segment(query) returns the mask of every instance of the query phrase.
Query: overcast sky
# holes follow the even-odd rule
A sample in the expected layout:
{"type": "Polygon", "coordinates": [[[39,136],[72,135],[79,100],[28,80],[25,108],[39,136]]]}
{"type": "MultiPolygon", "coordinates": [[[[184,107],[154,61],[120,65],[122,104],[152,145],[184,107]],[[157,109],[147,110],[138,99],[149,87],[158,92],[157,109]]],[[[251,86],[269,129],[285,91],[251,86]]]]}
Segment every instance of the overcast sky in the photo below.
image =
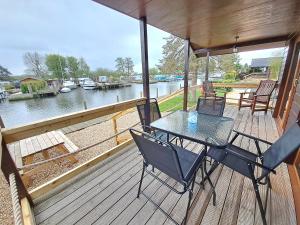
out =
{"type": "MultiPolygon", "coordinates": [[[[131,57],[135,65],[135,71],[141,72],[139,25],[138,21],[101,5],[90,0],[0,0],[0,65],[6,67],[14,74],[18,75],[24,73],[25,68],[22,57],[25,52],[38,52],[42,54],[54,53],[78,57],[84,57],[92,70],[101,67],[114,69],[115,64],[114,62],[117,57],[131,57]]],[[[155,66],[161,58],[162,46],[164,43],[163,37],[167,37],[168,33],[161,31],[148,25],[149,57],[150,67],[155,66]]],[[[272,55],[273,50],[267,50],[245,53],[241,53],[242,59],[242,63],[250,63],[252,58],[267,57],[272,55]]]]}

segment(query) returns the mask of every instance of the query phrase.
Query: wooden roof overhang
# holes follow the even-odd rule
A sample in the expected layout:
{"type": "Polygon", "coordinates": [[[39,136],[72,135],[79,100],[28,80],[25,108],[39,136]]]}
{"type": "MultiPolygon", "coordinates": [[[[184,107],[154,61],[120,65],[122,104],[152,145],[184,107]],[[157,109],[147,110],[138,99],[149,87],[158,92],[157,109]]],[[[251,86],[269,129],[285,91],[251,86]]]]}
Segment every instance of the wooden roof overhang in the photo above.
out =
{"type": "Polygon", "coordinates": [[[208,50],[211,55],[224,54],[232,52],[232,48],[235,43],[235,35],[239,36],[237,47],[241,51],[245,51],[285,46],[287,41],[296,33],[300,30],[300,1],[294,0],[93,0],[99,3],[132,17],[138,19],[145,17],[147,18],[147,23],[162,30],[184,39],[190,39],[191,47],[197,56],[205,56],[208,50]]]}

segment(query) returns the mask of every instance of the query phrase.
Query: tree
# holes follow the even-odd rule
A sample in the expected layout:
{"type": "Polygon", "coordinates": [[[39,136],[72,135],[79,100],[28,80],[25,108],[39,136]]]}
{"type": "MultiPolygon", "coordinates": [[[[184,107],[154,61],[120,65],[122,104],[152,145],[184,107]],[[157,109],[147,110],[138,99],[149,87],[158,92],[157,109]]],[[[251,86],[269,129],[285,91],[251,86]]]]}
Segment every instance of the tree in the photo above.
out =
{"type": "Polygon", "coordinates": [[[157,67],[153,67],[149,69],[149,74],[152,75],[158,75],[159,73],[159,71],[157,67]]]}
{"type": "Polygon", "coordinates": [[[98,68],[97,70],[92,73],[94,78],[96,79],[97,78],[100,76],[106,76],[110,78],[111,80],[115,81],[119,81],[120,77],[120,73],[119,73],[115,71],[104,68],[98,68]]]}
{"type": "Polygon", "coordinates": [[[82,76],[89,76],[91,75],[90,70],[90,68],[84,59],[85,58],[80,57],[82,58],[79,58],[78,65],[79,63],[79,75],[82,76]]]}
{"type": "Polygon", "coordinates": [[[225,76],[226,78],[231,77],[231,78],[233,77],[237,78],[238,76],[237,75],[241,72],[242,68],[241,64],[240,63],[240,56],[236,53],[232,53],[234,54],[230,54],[220,55],[215,57],[217,63],[217,67],[219,71],[221,71],[225,73],[225,76]],[[228,75],[227,77],[226,75],[227,73],[228,75]]]}
{"type": "Polygon", "coordinates": [[[66,71],[67,65],[65,57],[55,54],[50,54],[46,56],[46,64],[48,69],[52,74],[55,78],[62,79],[66,79],[66,71]]]}
{"type": "Polygon", "coordinates": [[[72,56],[68,56],[70,57],[66,57],[67,68],[69,76],[75,79],[77,79],[79,75],[79,63],[77,59],[78,58],[76,58],[72,56]]]}
{"type": "Polygon", "coordinates": [[[10,78],[11,73],[8,69],[3,67],[0,65],[0,80],[5,81],[9,80],[10,78]]]}
{"type": "Polygon", "coordinates": [[[124,61],[125,73],[127,76],[131,76],[134,72],[134,65],[133,61],[130,57],[126,57],[123,61],[124,61]]]}
{"type": "Polygon", "coordinates": [[[164,74],[182,74],[184,70],[184,40],[172,35],[169,36],[165,38],[166,42],[162,47],[163,48],[163,52],[162,53],[163,57],[159,62],[158,69],[159,67],[160,72],[164,74]]]}
{"type": "Polygon", "coordinates": [[[283,62],[283,58],[281,57],[276,57],[272,58],[272,59],[270,63],[270,74],[269,78],[272,79],[277,80],[281,71],[281,69],[283,62]]]}
{"type": "Polygon", "coordinates": [[[117,59],[116,57],[115,63],[116,63],[115,67],[117,72],[121,75],[125,75],[126,71],[125,66],[125,62],[123,58],[119,57],[117,59]]]}
{"type": "Polygon", "coordinates": [[[28,52],[23,55],[23,59],[24,63],[27,67],[27,71],[36,77],[40,78],[46,75],[46,70],[44,62],[45,61],[43,56],[36,52],[31,53],[29,52],[28,52]]]}

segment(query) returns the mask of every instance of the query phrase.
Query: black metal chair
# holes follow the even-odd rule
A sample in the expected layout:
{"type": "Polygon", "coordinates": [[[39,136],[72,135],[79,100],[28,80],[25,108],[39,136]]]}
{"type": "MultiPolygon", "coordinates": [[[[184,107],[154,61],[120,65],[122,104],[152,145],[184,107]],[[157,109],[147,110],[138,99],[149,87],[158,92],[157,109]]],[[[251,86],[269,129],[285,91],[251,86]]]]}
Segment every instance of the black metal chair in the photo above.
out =
{"type": "Polygon", "coordinates": [[[251,179],[255,191],[256,197],[264,225],[267,225],[265,215],[267,206],[267,202],[269,190],[272,188],[269,176],[271,172],[275,174],[275,168],[287,159],[292,154],[300,148],[300,125],[298,121],[289,129],[273,144],[267,141],[236,131],[234,136],[230,143],[226,149],[220,149],[212,147],[208,150],[207,155],[208,156],[215,160],[208,174],[210,175],[217,167],[220,163],[223,164],[245,176],[251,179]],[[247,137],[254,141],[258,154],[253,153],[234,145],[233,143],[239,135],[247,137]],[[263,206],[258,187],[259,184],[267,185],[267,195],[264,208],[263,206]],[[259,144],[261,142],[271,146],[264,152],[262,154],[259,144]],[[255,176],[255,170],[257,167],[261,168],[261,173],[259,176],[255,176]]]}
{"type": "MultiPolygon", "coordinates": [[[[163,141],[170,141],[170,142],[176,139],[176,144],[177,142],[177,141],[176,137],[172,135],[168,135],[168,134],[162,131],[154,130],[153,129],[146,126],[145,119],[145,105],[146,105],[145,101],[142,101],[137,103],[137,109],[140,119],[143,130],[148,133],[152,133],[156,136],[155,137],[163,141]]],[[[151,98],[150,101],[150,123],[161,118],[161,113],[158,104],[157,100],[155,98],[151,98]]],[[[183,143],[183,141],[182,139],[178,139],[180,140],[181,147],[183,143]]]]}
{"type": "MultiPolygon", "coordinates": [[[[194,153],[190,151],[168,142],[163,142],[150,134],[135,130],[136,129],[130,129],[130,132],[136,144],[144,159],[142,173],[137,196],[139,198],[140,194],[142,194],[159,209],[170,219],[175,223],[178,224],[169,214],[162,209],[141,190],[142,183],[144,176],[145,171],[159,181],[168,187],[173,191],[177,193],[182,195],[186,192],[189,191],[188,203],[183,223],[184,224],[186,223],[189,209],[191,202],[195,180],[198,169],[202,166],[202,162],[205,163],[205,151],[203,151],[199,154],[194,153]],[[147,169],[150,165],[156,168],[160,171],[172,178],[181,184],[183,188],[179,190],[169,185],[164,181],[162,180],[154,173],[151,170],[147,169]]],[[[215,194],[213,184],[209,178],[209,182],[213,189],[214,197],[214,205],[215,203],[215,194]]]]}
{"type": "Polygon", "coordinates": [[[205,98],[203,98],[199,97],[198,100],[196,108],[196,111],[199,113],[212,115],[219,116],[223,116],[223,114],[225,106],[226,101],[225,98],[221,97],[205,98]]]}

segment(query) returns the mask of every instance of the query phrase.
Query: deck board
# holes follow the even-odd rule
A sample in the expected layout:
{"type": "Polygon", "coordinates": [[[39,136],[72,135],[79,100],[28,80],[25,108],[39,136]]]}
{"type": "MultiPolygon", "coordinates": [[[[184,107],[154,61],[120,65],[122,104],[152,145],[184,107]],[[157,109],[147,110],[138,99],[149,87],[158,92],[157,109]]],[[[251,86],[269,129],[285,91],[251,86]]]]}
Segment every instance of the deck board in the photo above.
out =
{"type": "MultiPolygon", "coordinates": [[[[136,153],[138,148],[134,147],[99,167],[83,178],[77,180],[66,188],[51,197],[36,204],[34,211],[37,224],[81,224],[85,225],[92,224],[146,224],[150,225],[173,224],[161,211],[156,209],[142,194],[139,199],[136,198],[138,183],[140,178],[142,166],[142,157],[136,153]]],[[[253,188],[250,180],[224,166],[219,166],[211,176],[212,180],[216,187],[217,197],[217,205],[213,207],[211,190],[207,182],[204,190],[196,184],[190,214],[188,220],[188,225],[200,224],[204,225],[209,224],[221,225],[226,224],[234,225],[239,224],[261,224],[260,213],[258,209],[253,188]]],[[[269,199],[267,217],[268,224],[296,224],[296,219],[292,193],[286,164],[282,164],[277,170],[278,175],[270,176],[273,187],[271,198],[269,199]]],[[[249,110],[245,109],[238,112],[236,108],[231,106],[227,106],[224,115],[235,118],[235,129],[272,141],[276,140],[278,136],[275,123],[270,114],[256,113],[252,116],[249,110]]],[[[187,201],[187,194],[180,196],[155,180],[150,176],[146,176],[143,183],[144,192],[149,195],[165,210],[169,212],[176,221],[180,223],[183,218],[187,201]]],[[[247,138],[241,137],[236,140],[235,144],[254,152],[256,151],[255,145],[247,138]]],[[[172,186],[179,187],[175,181],[160,172],[159,177],[172,186]]],[[[202,146],[192,143],[184,142],[190,150],[197,152],[202,146]]],[[[265,198],[265,187],[259,187],[265,198]]],[[[267,149],[267,145],[262,145],[263,152],[267,149]]]]}

